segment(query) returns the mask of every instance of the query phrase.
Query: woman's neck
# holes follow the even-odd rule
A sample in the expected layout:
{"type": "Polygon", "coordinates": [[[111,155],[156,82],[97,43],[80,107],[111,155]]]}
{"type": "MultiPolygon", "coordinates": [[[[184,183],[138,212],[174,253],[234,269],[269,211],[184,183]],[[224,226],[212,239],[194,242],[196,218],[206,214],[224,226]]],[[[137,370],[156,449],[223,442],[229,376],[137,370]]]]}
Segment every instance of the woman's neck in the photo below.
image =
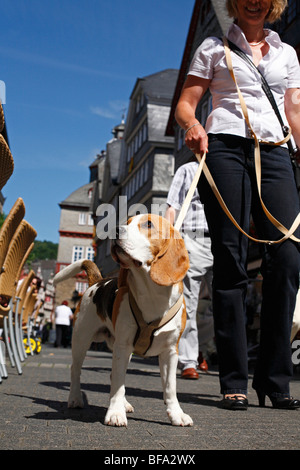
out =
{"type": "Polygon", "coordinates": [[[262,42],[265,36],[264,28],[264,24],[258,24],[252,25],[248,23],[242,24],[241,25],[239,21],[237,24],[241,29],[244,33],[248,42],[251,43],[257,43],[262,42]]]}

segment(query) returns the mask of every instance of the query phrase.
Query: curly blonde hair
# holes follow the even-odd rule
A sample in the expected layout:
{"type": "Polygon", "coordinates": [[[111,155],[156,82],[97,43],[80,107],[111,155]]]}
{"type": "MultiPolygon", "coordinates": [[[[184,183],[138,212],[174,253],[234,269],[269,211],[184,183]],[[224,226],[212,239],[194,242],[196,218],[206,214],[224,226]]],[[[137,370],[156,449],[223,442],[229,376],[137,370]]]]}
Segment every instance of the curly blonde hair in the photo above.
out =
{"type": "MultiPolygon", "coordinates": [[[[266,22],[273,23],[278,20],[279,20],[284,11],[288,4],[287,0],[272,0],[272,5],[270,9],[269,13],[266,18],[266,22]]],[[[230,17],[236,18],[237,16],[237,1],[239,0],[226,0],[226,5],[229,16],[230,17]]]]}

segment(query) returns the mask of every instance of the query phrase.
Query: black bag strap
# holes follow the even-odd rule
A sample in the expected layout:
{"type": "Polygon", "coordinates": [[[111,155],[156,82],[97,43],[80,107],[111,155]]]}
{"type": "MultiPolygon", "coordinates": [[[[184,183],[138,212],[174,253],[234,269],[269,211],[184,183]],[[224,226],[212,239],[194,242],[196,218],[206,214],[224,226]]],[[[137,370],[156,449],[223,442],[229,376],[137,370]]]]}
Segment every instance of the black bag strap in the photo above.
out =
{"type": "MultiPolygon", "coordinates": [[[[278,119],[285,137],[288,133],[290,129],[285,125],[283,121],[276,102],[272,92],[268,84],[268,83],[263,75],[250,58],[235,44],[227,38],[228,46],[229,44],[230,49],[243,59],[253,68],[258,72],[261,78],[261,82],[262,88],[266,95],[278,119]]],[[[287,143],[289,150],[291,157],[298,151],[294,148],[290,140],[287,143]]]]}

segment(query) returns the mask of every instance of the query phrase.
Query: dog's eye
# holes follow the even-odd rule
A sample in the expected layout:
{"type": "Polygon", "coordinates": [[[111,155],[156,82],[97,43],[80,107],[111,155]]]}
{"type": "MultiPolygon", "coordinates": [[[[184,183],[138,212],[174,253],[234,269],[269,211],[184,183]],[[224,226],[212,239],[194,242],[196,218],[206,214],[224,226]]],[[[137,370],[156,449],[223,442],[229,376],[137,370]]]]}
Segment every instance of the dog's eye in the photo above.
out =
{"type": "Polygon", "coordinates": [[[154,227],[151,221],[149,220],[148,220],[143,224],[143,228],[147,229],[151,229],[154,228],[154,227]]]}

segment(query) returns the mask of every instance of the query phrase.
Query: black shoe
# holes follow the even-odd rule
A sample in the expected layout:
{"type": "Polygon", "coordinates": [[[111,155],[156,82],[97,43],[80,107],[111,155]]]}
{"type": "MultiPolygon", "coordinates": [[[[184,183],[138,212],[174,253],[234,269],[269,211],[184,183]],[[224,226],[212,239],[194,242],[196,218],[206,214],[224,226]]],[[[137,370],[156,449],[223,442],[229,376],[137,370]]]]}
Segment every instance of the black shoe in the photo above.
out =
{"type": "MultiPolygon", "coordinates": [[[[295,409],[300,408],[300,400],[296,399],[292,397],[287,398],[281,397],[276,397],[270,396],[268,395],[269,398],[272,404],[273,408],[278,409],[294,410],[295,409]]],[[[265,407],[265,399],[267,395],[265,393],[258,391],[256,391],[260,407],[265,407]]]]}
{"type": "Polygon", "coordinates": [[[224,409],[235,410],[247,410],[248,406],[248,399],[240,395],[236,395],[234,396],[228,396],[223,398],[220,403],[220,407],[224,409]]]}

